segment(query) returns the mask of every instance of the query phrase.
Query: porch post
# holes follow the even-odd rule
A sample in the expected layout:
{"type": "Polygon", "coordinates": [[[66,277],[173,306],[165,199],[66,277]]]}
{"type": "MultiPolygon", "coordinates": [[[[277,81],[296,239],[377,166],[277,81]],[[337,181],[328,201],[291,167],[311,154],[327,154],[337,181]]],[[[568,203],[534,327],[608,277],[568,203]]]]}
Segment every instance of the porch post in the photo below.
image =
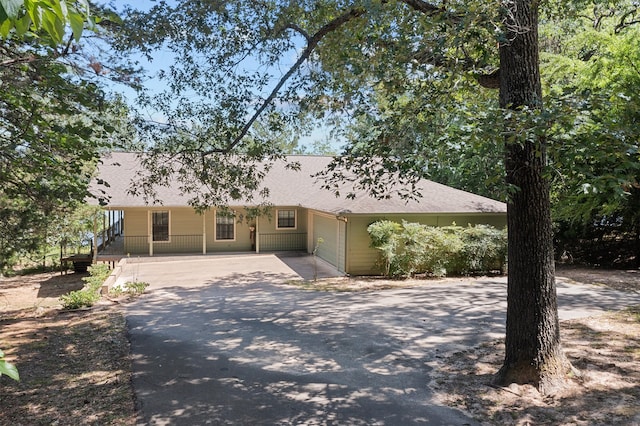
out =
{"type": "Polygon", "coordinates": [[[206,210],[202,215],[203,220],[202,223],[202,242],[203,240],[202,247],[202,253],[205,254],[207,253],[207,249],[206,230],[206,210]]]}
{"type": "MultiPolygon", "coordinates": [[[[103,210],[102,219],[102,245],[103,249],[105,248],[108,236],[107,231],[108,231],[106,225],[106,216],[104,211],[103,210]]],[[[108,216],[108,209],[106,212],[108,216]]]]}
{"type": "Polygon", "coordinates": [[[153,244],[152,225],[151,220],[152,215],[151,211],[148,211],[148,235],[149,251],[149,255],[153,257],[153,244]]]}
{"type": "Polygon", "coordinates": [[[255,238],[256,239],[255,244],[255,252],[258,253],[260,252],[260,238],[259,227],[260,217],[259,215],[256,219],[256,223],[255,238]]]}
{"type": "Polygon", "coordinates": [[[113,210],[111,210],[110,213],[110,239],[112,242],[115,238],[115,213],[117,213],[113,210]]]}
{"type": "Polygon", "coordinates": [[[98,238],[97,231],[98,233],[97,217],[98,216],[94,215],[93,220],[93,256],[92,263],[97,263],[98,249],[98,238]]]}

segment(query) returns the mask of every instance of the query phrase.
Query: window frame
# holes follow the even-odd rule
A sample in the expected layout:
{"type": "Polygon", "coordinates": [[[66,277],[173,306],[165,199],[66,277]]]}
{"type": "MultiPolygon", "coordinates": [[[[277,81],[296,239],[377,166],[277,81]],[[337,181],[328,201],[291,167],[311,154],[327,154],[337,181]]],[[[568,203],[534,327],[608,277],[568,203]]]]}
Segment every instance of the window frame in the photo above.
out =
{"type": "Polygon", "coordinates": [[[153,243],[171,243],[171,214],[170,210],[153,210],[149,212],[151,216],[150,222],[151,232],[151,239],[153,243]],[[157,214],[166,214],[167,219],[166,228],[166,235],[167,235],[166,239],[156,239],[155,226],[154,221],[157,214]]]}
{"type": "Polygon", "coordinates": [[[214,241],[218,242],[232,242],[236,241],[237,235],[237,229],[236,214],[234,210],[230,210],[230,214],[221,215],[218,211],[215,211],[214,218],[214,241]],[[219,238],[218,231],[218,217],[225,218],[231,218],[233,222],[229,223],[221,223],[220,225],[231,225],[233,226],[232,230],[233,238],[219,238]]]}
{"type": "MultiPolygon", "coordinates": [[[[298,219],[297,210],[292,208],[290,209],[276,209],[276,230],[297,230],[298,219]],[[280,226],[280,219],[279,215],[281,211],[284,212],[293,212],[293,226],[283,226],[285,227],[280,226]]],[[[287,218],[285,219],[289,220],[292,218],[287,218]]]]}

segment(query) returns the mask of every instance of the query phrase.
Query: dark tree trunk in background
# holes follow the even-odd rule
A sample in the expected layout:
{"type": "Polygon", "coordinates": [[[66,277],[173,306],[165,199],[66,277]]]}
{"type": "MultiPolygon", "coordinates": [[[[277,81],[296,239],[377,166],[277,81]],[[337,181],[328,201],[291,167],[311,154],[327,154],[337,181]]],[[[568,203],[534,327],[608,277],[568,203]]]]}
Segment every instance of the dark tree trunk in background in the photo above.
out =
{"type": "MultiPolygon", "coordinates": [[[[505,361],[497,376],[498,383],[506,385],[511,383],[532,384],[545,393],[551,393],[562,383],[570,366],[561,351],[559,333],[550,208],[549,185],[544,175],[546,156],[544,138],[524,142],[520,137],[516,143],[506,141],[506,180],[514,190],[508,202],[508,299],[505,361]]],[[[511,14],[506,21],[509,39],[500,47],[500,105],[504,108],[516,110],[522,107],[542,108],[541,86],[538,61],[538,2],[517,0],[511,3],[511,14]]]]}

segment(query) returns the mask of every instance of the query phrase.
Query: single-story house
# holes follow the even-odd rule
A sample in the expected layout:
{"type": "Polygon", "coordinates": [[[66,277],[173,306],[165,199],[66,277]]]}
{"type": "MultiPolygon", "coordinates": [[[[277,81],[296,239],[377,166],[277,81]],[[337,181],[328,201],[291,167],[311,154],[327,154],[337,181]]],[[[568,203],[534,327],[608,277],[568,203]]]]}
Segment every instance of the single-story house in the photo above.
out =
{"type": "Polygon", "coordinates": [[[408,201],[401,198],[375,199],[363,194],[352,199],[338,198],[332,192],[321,189],[313,175],[326,167],[331,160],[329,156],[294,156],[288,160],[300,163],[299,171],[286,168],[283,162],[274,164],[265,179],[265,186],[270,189],[269,202],[271,207],[269,213],[246,221],[246,205],[228,206],[236,218],[212,208],[200,214],[187,204],[188,196],[171,187],[158,188],[157,198],[163,203],[158,205],[147,204],[142,196],[132,196],[129,190],[131,183],[142,168],[137,153],[114,152],[102,159],[97,178],[109,184],[103,188],[107,193],[108,203],[104,208],[110,212],[107,216],[116,223],[119,230],[118,253],[110,253],[122,256],[158,255],[181,253],[254,252],[300,250],[312,253],[321,237],[322,243],[317,246],[317,255],[343,272],[350,274],[376,274],[377,251],[371,248],[367,228],[369,224],[382,219],[397,221],[403,220],[436,226],[478,224],[487,224],[499,227],[506,227],[506,204],[426,180],[420,181],[421,199],[408,201]]]}

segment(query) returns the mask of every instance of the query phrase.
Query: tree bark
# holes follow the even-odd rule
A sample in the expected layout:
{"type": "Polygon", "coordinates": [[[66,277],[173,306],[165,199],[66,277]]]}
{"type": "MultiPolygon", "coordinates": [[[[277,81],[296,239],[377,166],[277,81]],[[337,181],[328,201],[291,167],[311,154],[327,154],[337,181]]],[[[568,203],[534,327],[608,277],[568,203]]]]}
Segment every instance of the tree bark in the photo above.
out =
{"type": "MultiPolygon", "coordinates": [[[[507,204],[508,240],[508,302],[504,364],[497,375],[497,383],[504,385],[512,383],[535,385],[542,393],[549,394],[562,385],[570,366],[562,352],[560,344],[550,208],[549,185],[544,173],[546,158],[546,144],[543,136],[534,138],[514,138],[506,141],[506,179],[513,191],[507,204]]],[[[510,14],[506,20],[508,40],[500,47],[500,104],[502,108],[517,110],[525,107],[537,109],[542,107],[542,98],[538,59],[538,6],[536,1],[518,0],[510,3],[510,14]]],[[[507,135],[516,128],[508,125],[507,135]]]]}

